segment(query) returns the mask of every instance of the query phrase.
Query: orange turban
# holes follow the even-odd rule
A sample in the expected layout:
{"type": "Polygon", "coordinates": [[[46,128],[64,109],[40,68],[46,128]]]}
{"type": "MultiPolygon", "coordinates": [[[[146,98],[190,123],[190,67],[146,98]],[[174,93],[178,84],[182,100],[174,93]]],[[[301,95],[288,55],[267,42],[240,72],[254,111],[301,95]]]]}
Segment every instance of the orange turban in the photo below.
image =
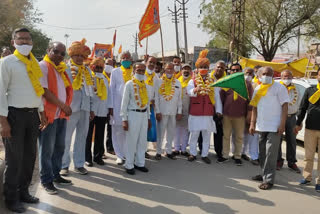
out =
{"type": "Polygon", "coordinates": [[[89,47],[85,45],[86,41],[86,39],[82,39],[81,41],[77,41],[73,42],[69,48],[68,49],[68,53],[70,57],[74,56],[75,55],[83,55],[86,60],[91,53],[91,51],[89,47]]]}
{"type": "Polygon", "coordinates": [[[99,58],[94,58],[90,64],[90,67],[93,71],[94,69],[95,66],[99,66],[103,68],[104,68],[105,64],[105,62],[102,58],[98,57],[99,58]]]}
{"type": "Polygon", "coordinates": [[[210,66],[210,62],[208,58],[206,58],[209,51],[210,50],[206,49],[201,51],[197,60],[195,64],[196,68],[198,68],[202,67],[206,65],[209,67],[210,66]]]}

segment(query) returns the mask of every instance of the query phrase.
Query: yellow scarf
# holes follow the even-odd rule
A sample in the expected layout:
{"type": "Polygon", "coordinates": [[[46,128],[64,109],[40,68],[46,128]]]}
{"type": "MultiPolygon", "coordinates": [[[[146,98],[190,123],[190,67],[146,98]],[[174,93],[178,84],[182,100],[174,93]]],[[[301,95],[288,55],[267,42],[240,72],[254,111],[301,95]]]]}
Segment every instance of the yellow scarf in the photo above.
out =
{"type": "Polygon", "coordinates": [[[253,80],[253,82],[259,85],[261,84],[261,83],[257,77],[255,76],[253,80]]]}
{"type": "Polygon", "coordinates": [[[105,76],[108,81],[109,86],[110,84],[110,78],[104,70],[103,72],[104,77],[105,76]]]}
{"type": "Polygon", "coordinates": [[[87,86],[93,85],[90,73],[87,68],[83,65],[78,65],[74,63],[72,59],[71,60],[71,65],[76,67],[78,68],[78,72],[75,79],[73,81],[72,86],[74,90],[80,90],[82,86],[83,82],[83,75],[86,82],[87,86]]]}
{"type": "Polygon", "coordinates": [[[197,86],[199,85],[201,89],[199,93],[198,94],[202,96],[208,95],[213,106],[215,104],[215,100],[214,87],[209,86],[214,82],[212,78],[211,78],[209,74],[208,73],[205,80],[205,82],[199,72],[199,74],[196,76],[195,81],[197,86]]]}
{"type": "MultiPolygon", "coordinates": [[[[215,77],[214,73],[215,75],[215,70],[213,70],[210,75],[211,78],[215,80],[213,81],[215,81],[219,80],[215,77]]],[[[223,75],[220,79],[225,77],[227,75],[225,71],[223,75]]]]}
{"type": "Polygon", "coordinates": [[[165,73],[162,77],[163,82],[162,83],[159,89],[159,94],[161,94],[164,98],[166,101],[170,101],[172,99],[175,92],[175,82],[176,80],[174,76],[171,79],[167,78],[166,74],[165,73]]]}
{"type": "Polygon", "coordinates": [[[147,91],[146,84],[144,81],[140,81],[133,77],[132,81],[133,81],[134,92],[136,103],[140,108],[144,108],[148,103],[148,95],[147,91]],[[139,89],[137,89],[137,84],[139,87],[139,89]],[[140,96],[140,101],[139,99],[140,96]],[[138,92],[139,90],[139,94],[138,92]],[[141,104],[140,102],[141,100],[141,104]]]}
{"type": "Polygon", "coordinates": [[[288,87],[285,83],[284,85],[284,82],[282,81],[279,82],[286,87],[289,93],[290,90],[296,89],[296,86],[293,84],[292,84],[289,86],[288,87]]]}
{"type": "Polygon", "coordinates": [[[132,66],[129,67],[131,68],[124,68],[121,64],[121,67],[120,67],[122,71],[124,83],[125,83],[130,80],[132,79],[132,66]]]}
{"type": "Polygon", "coordinates": [[[181,83],[182,88],[183,90],[186,86],[187,87],[188,84],[191,79],[191,75],[186,79],[184,79],[183,76],[179,77],[179,79],[178,79],[181,83]]]}
{"type": "Polygon", "coordinates": [[[46,56],[42,59],[45,61],[54,66],[55,70],[59,73],[64,83],[66,89],[69,85],[69,82],[65,74],[65,70],[67,69],[67,65],[62,61],[58,66],[55,65],[48,56],[49,55],[44,55],[46,56]]]}
{"type": "Polygon", "coordinates": [[[318,90],[309,98],[309,102],[313,104],[314,104],[319,100],[320,96],[320,83],[317,84],[317,88],[318,90]]]}
{"type": "MultiPolygon", "coordinates": [[[[238,99],[238,94],[235,91],[233,91],[233,99],[234,101],[238,99]]],[[[226,92],[230,90],[229,88],[222,88],[223,90],[226,91],[226,92]]],[[[231,89],[232,90],[232,89],[231,89]]]]}
{"type": "Polygon", "coordinates": [[[181,72],[176,73],[174,74],[175,78],[175,79],[179,79],[182,75],[181,72]]]}
{"type": "Polygon", "coordinates": [[[100,78],[96,77],[95,73],[93,72],[92,71],[92,75],[96,80],[97,96],[102,100],[106,100],[107,98],[107,89],[104,83],[104,79],[102,78],[100,78]]]}
{"type": "Polygon", "coordinates": [[[19,53],[18,50],[15,50],[13,54],[22,62],[26,65],[26,68],[28,76],[35,91],[36,95],[40,97],[41,96],[44,94],[44,90],[40,83],[39,79],[43,76],[42,72],[38,63],[33,54],[30,51],[30,60],[25,56],[19,53]]]}
{"type": "Polygon", "coordinates": [[[146,70],[145,75],[147,78],[145,81],[146,84],[152,86],[154,86],[154,82],[153,79],[155,75],[155,72],[152,72],[151,76],[146,70]]]}
{"type": "Polygon", "coordinates": [[[250,103],[251,106],[257,107],[258,104],[261,98],[265,96],[267,94],[268,90],[274,83],[274,81],[270,84],[261,84],[260,87],[257,92],[253,98],[250,103]]]}

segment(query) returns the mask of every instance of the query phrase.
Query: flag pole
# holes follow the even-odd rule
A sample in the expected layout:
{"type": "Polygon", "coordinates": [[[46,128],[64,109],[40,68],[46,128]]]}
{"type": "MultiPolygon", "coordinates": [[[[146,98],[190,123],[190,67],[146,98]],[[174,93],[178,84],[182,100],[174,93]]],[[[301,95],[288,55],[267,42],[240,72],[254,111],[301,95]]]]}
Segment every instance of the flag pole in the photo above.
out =
{"type": "Polygon", "coordinates": [[[148,54],[148,36],[146,39],[146,57],[148,54]]]}
{"type": "Polygon", "coordinates": [[[164,52],[163,41],[163,37],[161,25],[160,23],[160,31],[161,43],[162,57],[162,61],[164,64],[164,52]]]}

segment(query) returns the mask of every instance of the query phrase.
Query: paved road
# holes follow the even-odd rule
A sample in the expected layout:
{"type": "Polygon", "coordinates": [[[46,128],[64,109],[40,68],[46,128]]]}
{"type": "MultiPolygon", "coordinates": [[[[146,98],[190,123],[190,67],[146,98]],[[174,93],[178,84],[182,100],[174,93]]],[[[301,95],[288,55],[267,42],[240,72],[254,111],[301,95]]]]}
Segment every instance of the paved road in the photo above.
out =
{"type": "MultiPolygon", "coordinates": [[[[231,161],[225,164],[214,163],[207,165],[200,161],[191,163],[182,157],[175,161],[164,158],[159,162],[152,160],[146,162],[150,172],[146,174],[138,172],[133,176],[126,175],[122,167],[115,165],[115,156],[109,156],[106,166],[89,168],[90,174],[83,176],[71,172],[69,178],[73,180],[74,185],[66,187],[59,187],[59,195],[47,195],[38,182],[33,185],[33,189],[42,202],[37,205],[28,207],[28,214],[41,213],[67,214],[82,213],[115,213],[119,214],[128,213],[132,214],[151,213],[168,214],[175,213],[190,213],[194,214],[207,213],[225,214],[242,213],[257,213],[261,214],[280,213],[306,213],[311,214],[319,212],[320,193],[314,192],[314,186],[300,187],[297,182],[302,176],[290,170],[286,166],[276,175],[276,185],[272,191],[263,191],[257,188],[258,183],[248,179],[259,172],[259,167],[246,162],[241,167],[234,165],[231,161]]],[[[298,148],[298,165],[302,168],[303,149],[298,148]]],[[[10,213],[4,210],[0,208],[0,213],[10,213]]],[[[211,155],[210,159],[215,160],[215,156],[211,155]]]]}

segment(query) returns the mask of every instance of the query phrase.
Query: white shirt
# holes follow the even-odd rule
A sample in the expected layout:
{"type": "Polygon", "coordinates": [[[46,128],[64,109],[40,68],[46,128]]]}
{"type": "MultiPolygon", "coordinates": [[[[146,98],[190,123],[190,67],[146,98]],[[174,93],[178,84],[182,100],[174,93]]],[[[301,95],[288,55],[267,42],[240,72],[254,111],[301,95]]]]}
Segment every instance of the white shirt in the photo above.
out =
{"type": "MultiPolygon", "coordinates": [[[[281,122],[282,106],[285,103],[289,103],[290,101],[288,93],[286,87],[281,84],[277,82],[274,82],[274,83],[268,90],[267,94],[263,97],[260,100],[257,106],[257,115],[256,130],[260,132],[277,132],[277,130],[281,122]]],[[[255,88],[255,90],[253,96],[254,97],[261,85],[260,85],[255,88]]]]}
{"type": "MultiPolygon", "coordinates": [[[[110,92],[109,85],[108,81],[102,73],[95,73],[96,77],[101,78],[103,78],[107,93],[107,98],[106,100],[102,100],[98,97],[96,93],[93,95],[92,100],[92,107],[91,111],[93,111],[97,117],[107,117],[107,116],[109,112],[109,108],[111,108],[113,107],[112,102],[112,96],[110,92]]],[[[93,77],[95,83],[96,85],[96,78],[93,77]]]]}
{"type": "Polygon", "coordinates": [[[176,78],[175,83],[175,91],[173,96],[171,100],[167,101],[164,98],[160,93],[159,95],[159,88],[160,88],[163,81],[162,79],[159,79],[159,82],[155,92],[155,111],[156,113],[160,113],[163,115],[171,115],[182,114],[182,107],[181,88],[181,84],[176,78]]]}
{"type": "MultiPolygon", "coordinates": [[[[137,109],[142,110],[146,109],[148,111],[146,111],[148,115],[148,119],[150,119],[150,104],[149,106],[150,98],[148,104],[143,108],[142,108],[136,104],[136,102],[134,92],[133,84],[132,80],[131,80],[126,83],[124,90],[123,98],[122,99],[120,115],[122,117],[122,121],[127,121],[128,119],[128,112],[131,110],[135,110],[137,109]]],[[[138,88],[139,91],[139,86],[137,86],[138,88]]],[[[141,100],[140,98],[140,102],[141,104],[141,100]]]]}
{"type": "Polygon", "coordinates": [[[8,113],[8,106],[19,108],[38,108],[41,113],[44,109],[42,101],[42,97],[37,96],[27,73],[26,65],[22,62],[14,55],[10,55],[0,60],[0,115],[7,117],[8,113]]]}
{"type": "MultiPolygon", "coordinates": [[[[153,86],[149,85],[145,85],[147,86],[148,96],[148,97],[150,101],[155,99],[155,91],[158,86],[159,82],[159,78],[158,75],[155,75],[153,78],[153,86]]],[[[147,79],[147,77],[144,78],[147,79]]]]}
{"type": "MultiPolygon", "coordinates": [[[[66,90],[64,82],[60,74],[54,69],[54,71],[57,79],[57,83],[58,97],[57,97],[61,102],[65,103],[67,98],[66,90]]],[[[39,64],[43,74],[43,76],[40,80],[42,87],[48,89],[48,69],[47,64],[45,61],[41,61],[39,64]]],[[[59,118],[61,109],[58,106],[55,115],[55,119],[59,118]]],[[[44,96],[43,99],[45,99],[44,96]]]]}

